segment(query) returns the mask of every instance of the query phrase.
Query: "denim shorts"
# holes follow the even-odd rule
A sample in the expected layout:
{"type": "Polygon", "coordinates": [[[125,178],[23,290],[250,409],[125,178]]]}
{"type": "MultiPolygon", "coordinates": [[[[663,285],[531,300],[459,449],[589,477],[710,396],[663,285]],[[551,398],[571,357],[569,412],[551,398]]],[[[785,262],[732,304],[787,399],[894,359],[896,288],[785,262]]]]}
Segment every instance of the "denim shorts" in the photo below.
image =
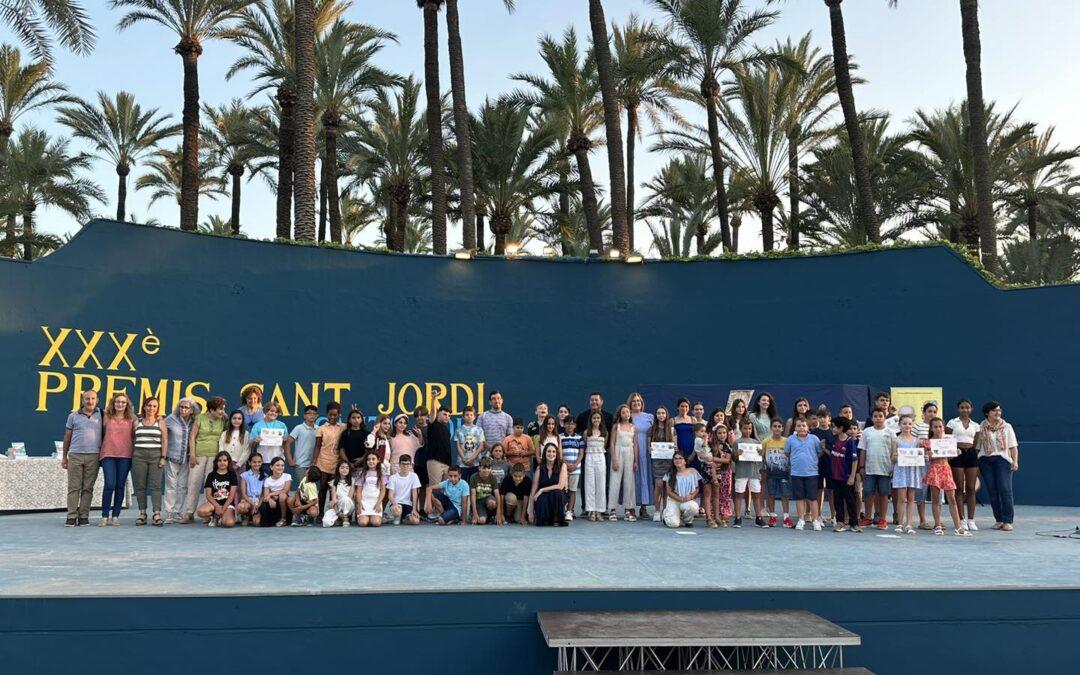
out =
{"type": "Polygon", "coordinates": [[[818,496],[818,476],[791,476],[792,495],[795,500],[817,500],[818,496]]]}
{"type": "Polygon", "coordinates": [[[767,478],[767,490],[770,497],[776,497],[790,499],[792,495],[792,488],[790,478],[786,477],[775,476],[767,478]]]}
{"type": "Polygon", "coordinates": [[[867,474],[863,480],[863,495],[866,497],[877,494],[880,495],[889,495],[891,491],[891,476],[885,475],[875,475],[867,474]]]}

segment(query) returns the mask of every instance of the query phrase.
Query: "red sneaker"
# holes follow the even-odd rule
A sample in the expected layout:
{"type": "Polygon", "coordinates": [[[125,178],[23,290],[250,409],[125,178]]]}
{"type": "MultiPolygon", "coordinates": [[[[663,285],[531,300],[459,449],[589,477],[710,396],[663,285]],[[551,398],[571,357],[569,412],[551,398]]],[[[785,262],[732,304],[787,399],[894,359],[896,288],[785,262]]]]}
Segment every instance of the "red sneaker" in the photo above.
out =
{"type": "Polygon", "coordinates": [[[887,528],[886,522],[885,519],[880,519],[877,523],[877,528],[880,530],[886,530],[887,528]]]}
{"type": "Polygon", "coordinates": [[[783,523],[783,527],[793,529],[795,525],[790,516],[785,516],[783,523]]]}
{"type": "Polygon", "coordinates": [[[774,527],[778,524],[777,523],[778,520],[776,515],[773,515],[769,517],[768,524],[769,527],[774,527]]]}
{"type": "Polygon", "coordinates": [[[862,527],[866,527],[871,525],[871,521],[870,519],[865,517],[861,517],[858,522],[859,526],[862,527]]]}

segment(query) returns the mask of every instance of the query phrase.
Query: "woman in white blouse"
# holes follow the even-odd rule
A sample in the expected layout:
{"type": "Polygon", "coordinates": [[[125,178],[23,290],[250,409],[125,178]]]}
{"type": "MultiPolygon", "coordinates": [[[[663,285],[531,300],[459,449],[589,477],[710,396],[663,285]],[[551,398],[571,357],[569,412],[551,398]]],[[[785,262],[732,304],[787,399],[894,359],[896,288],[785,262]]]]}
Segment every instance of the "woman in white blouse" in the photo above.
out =
{"type": "Polygon", "coordinates": [[[1003,419],[1000,404],[996,401],[989,401],[983,405],[983,412],[986,418],[975,436],[974,445],[978,450],[978,464],[983,483],[987,489],[995,519],[994,529],[1012,532],[1014,515],[1013,500],[1012,475],[1019,468],[1017,440],[1012,426],[1003,419]]]}
{"type": "Polygon", "coordinates": [[[962,523],[969,531],[976,532],[975,516],[979,469],[978,464],[978,451],[974,445],[974,439],[981,426],[971,418],[973,404],[969,398],[961,398],[957,404],[957,416],[946,424],[957,443],[959,455],[949,460],[956,486],[956,498],[962,523]],[[966,519],[964,508],[966,503],[966,519]]]}

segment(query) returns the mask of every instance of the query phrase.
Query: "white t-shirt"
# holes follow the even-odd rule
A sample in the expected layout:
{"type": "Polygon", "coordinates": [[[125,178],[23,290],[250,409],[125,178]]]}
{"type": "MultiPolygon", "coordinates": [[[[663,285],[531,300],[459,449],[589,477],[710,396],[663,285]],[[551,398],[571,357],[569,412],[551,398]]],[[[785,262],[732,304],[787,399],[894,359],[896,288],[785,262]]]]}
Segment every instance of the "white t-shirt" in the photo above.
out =
{"type": "Polygon", "coordinates": [[[396,504],[408,505],[412,506],[412,489],[421,489],[421,485],[416,473],[411,472],[406,476],[401,476],[400,473],[392,475],[389,479],[387,487],[394,493],[394,500],[396,504]]]}
{"type": "Polygon", "coordinates": [[[967,428],[965,429],[960,419],[957,417],[950,420],[946,426],[952,430],[952,434],[958,443],[972,444],[974,440],[974,436],[980,429],[980,424],[970,419],[967,428]]]}
{"type": "Polygon", "coordinates": [[[272,476],[267,477],[264,482],[264,487],[269,489],[271,493],[285,490],[286,486],[291,482],[291,476],[287,473],[283,473],[280,477],[276,479],[272,476]]]}
{"type": "Polygon", "coordinates": [[[983,457],[1000,456],[1012,462],[1012,458],[1008,450],[1012,447],[1016,447],[1018,444],[1012,425],[1006,422],[1004,432],[1006,439],[1006,447],[998,447],[998,434],[989,432],[985,427],[981,428],[983,438],[979,452],[979,457],[983,457]]]}

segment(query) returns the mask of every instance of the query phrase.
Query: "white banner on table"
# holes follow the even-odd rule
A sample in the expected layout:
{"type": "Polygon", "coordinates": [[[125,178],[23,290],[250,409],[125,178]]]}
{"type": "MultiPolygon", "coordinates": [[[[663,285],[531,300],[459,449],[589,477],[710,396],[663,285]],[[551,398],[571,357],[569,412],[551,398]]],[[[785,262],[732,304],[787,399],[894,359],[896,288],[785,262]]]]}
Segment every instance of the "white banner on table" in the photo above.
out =
{"type": "Polygon", "coordinates": [[[915,448],[898,448],[898,466],[903,467],[920,467],[925,466],[925,450],[920,447],[915,448]]]}
{"type": "Polygon", "coordinates": [[[958,456],[959,453],[957,445],[957,441],[955,437],[947,437],[936,439],[930,439],[930,447],[933,458],[950,458],[958,456]]]}
{"type": "Polygon", "coordinates": [[[675,451],[675,444],[671,442],[650,442],[650,455],[652,459],[667,460],[672,459],[675,451]]]}
{"type": "Polygon", "coordinates": [[[739,455],[738,460],[741,461],[758,462],[762,461],[762,448],[761,444],[755,443],[739,443],[738,446],[739,455]]]}
{"type": "Polygon", "coordinates": [[[265,428],[260,431],[260,445],[268,447],[279,447],[283,445],[283,442],[285,430],[278,428],[265,428]]]}

